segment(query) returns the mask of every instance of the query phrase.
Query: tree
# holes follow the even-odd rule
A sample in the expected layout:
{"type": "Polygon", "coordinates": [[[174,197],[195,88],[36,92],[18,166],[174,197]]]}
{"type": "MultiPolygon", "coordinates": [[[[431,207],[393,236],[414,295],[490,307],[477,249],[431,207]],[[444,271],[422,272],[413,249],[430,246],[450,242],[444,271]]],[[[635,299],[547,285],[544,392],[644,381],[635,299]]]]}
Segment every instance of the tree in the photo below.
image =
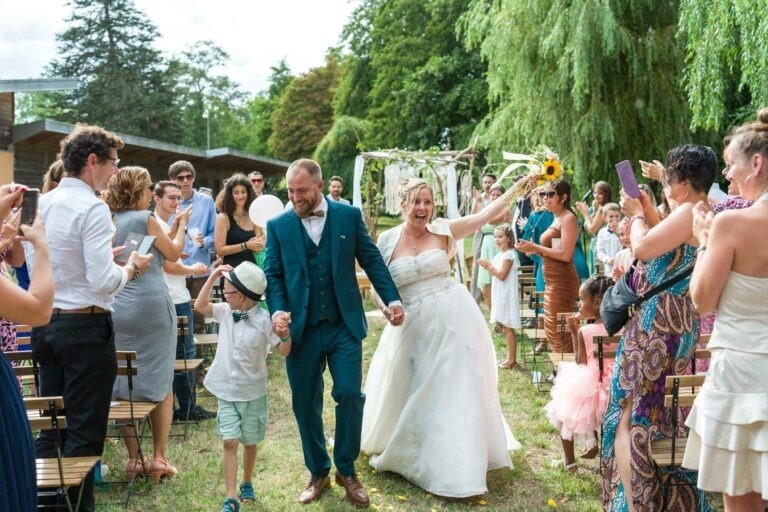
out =
{"type": "Polygon", "coordinates": [[[322,138],[330,129],[333,123],[332,99],[339,80],[340,68],[338,58],[333,52],[326,57],[325,66],[314,68],[307,73],[294,79],[286,88],[273,118],[273,131],[268,141],[269,149],[275,157],[287,160],[291,160],[312,155],[322,138]]]}
{"type": "Polygon", "coordinates": [[[331,129],[321,140],[314,153],[313,157],[321,166],[326,181],[331,175],[340,175],[346,184],[351,185],[353,181],[353,173],[355,157],[359,154],[361,144],[365,137],[368,128],[367,121],[347,116],[342,116],[335,120],[331,129]]]}
{"type": "Polygon", "coordinates": [[[170,141],[178,141],[181,132],[174,99],[175,75],[169,71],[169,65],[153,46],[158,34],[156,27],[130,0],[71,0],[72,13],[67,20],[68,28],[56,37],[59,43],[59,55],[45,70],[45,76],[77,77],[80,81],[77,89],[67,93],[47,93],[38,97],[30,107],[31,111],[68,122],[85,122],[103,125],[110,129],[170,141]]]}
{"type": "Polygon", "coordinates": [[[181,113],[184,133],[183,143],[189,146],[203,148],[207,146],[208,122],[210,126],[212,147],[226,146],[240,148],[246,145],[248,138],[245,128],[247,113],[244,108],[246,96],[227,76],[215,74],[215,70],[223,65],[229,58],[229,54],[212,42],[213,41],[197,41],[189,50],[184,51],[176,61],[179,86],[176,92],[176,102],[181,113]]]}
{"type": "Polygon", "coordinates": [[[268,145],[268,141],[272,133],[273,119],[274,113],[278,108],[283,94],[294,78],[285,60],[283,58],[276,66],[272,66],[268,89],[259,93],[249,100],[247,107],[249,121],[246,127],[249,136],[245,147],[246,151],[261,155],[268,156],[272,155],[268,145]]]}
{"type": "Polygon", "coordinates": [[[681,4],[679,35],[685,41],[686,49],[685,87],[692,113],[692,128],[711,130],[721,135],[731,125],[739,124],[752,117],[759,108],[768,105],[768,44],[765,39],[768,34],[768,18],[757,13],[765,13],[768,9],[768,2],[764,0],[726,0],[715,2],[704,0],[683,0],[681,4]]]}
{"type": "Polygon", "coordinates": [[[484,78],[485,66],[476,51],[467,51],[457,40],[455,23],[468,4],[468,0],[438,0],[431,2],[416,0],[368,0],[359,6],[344,31],[351,54],[345,59],[344,74],[335,101],[338,114],[365,118],[370,124],[370,140],[366,142],[373,147],[410,147],[417,148],[459,146],[467,145],[474,126],[487,114],[486,87],[484,78]]]}
{"type": "Polygon", "coordinates": [[[583,188],[596,180],[615,176],[611,171],[618,160],[662,157],[669,148],[687,140],[690,117],[680,80],[683,75],[683,45],[677,38],[678,1],[672,0],[637,0],[630,2],[610,0],[473,0],[461,21],[462,32],[469,48],[479,48],[488,64],[488,81],[491,112],[475,133],[496,158],[501,150],[519,151],[543,143],[555,149],[576,172],[576,180],[583,188]]]}

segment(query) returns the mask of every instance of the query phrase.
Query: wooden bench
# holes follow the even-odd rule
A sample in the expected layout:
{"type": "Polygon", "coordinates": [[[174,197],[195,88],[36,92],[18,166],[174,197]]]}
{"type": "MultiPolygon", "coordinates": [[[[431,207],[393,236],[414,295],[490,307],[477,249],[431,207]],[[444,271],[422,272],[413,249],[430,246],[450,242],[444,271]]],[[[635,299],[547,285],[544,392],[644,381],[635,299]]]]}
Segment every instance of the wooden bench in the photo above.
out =
{"type": "Polygon", "coordinates": [[[64,408],[63,397],[37,397],[23,399],[30,427],[34,430],[53,430],[54,445],[57,456],[53,458],[36,459],[36,477],[39,497],[53,496],[63,496],[66,503],[66,509],[71,512],[79,510],[82,497],[83,487],[79,492],[77,501],[73,506],[67,491],[70,487],[80,486],[99,460],[99,456],[69,457],[63,457],[61,453],[61,430],[67,428],[66,417],[59,412],[64,408]]]}

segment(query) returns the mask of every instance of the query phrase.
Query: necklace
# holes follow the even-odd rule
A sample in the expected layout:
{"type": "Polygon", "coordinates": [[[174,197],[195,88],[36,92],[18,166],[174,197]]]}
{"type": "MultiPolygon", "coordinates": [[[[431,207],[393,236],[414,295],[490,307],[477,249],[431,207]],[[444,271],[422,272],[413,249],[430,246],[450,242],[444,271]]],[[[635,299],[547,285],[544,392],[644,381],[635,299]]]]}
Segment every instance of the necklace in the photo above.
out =
{"type": "Polygon", "coordinates": [[[417,248],[417,244],[420,239],[429,234],[429,231],[425,230],[423,233],[416,237],[413,236],[406,232],[404,228],[403,233],[407,239],[410,239],[411,243],[411,248],[414,250],[418,249],[417,248]]]}

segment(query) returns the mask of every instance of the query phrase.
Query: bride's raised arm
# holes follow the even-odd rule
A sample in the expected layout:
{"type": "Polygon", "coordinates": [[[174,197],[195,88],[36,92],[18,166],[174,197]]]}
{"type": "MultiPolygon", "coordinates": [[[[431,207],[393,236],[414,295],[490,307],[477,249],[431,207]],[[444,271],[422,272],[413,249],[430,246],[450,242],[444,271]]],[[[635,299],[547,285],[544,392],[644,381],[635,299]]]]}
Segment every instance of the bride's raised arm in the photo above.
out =
{"type": "Polygon", "coordinates": [[[508,211],[508,207],[503,196],[489,203],[484,209],[477,213],[463,217],[450,220],[450,228],[453,239],[460,240],[473,234],[486,224],[502,222],[505,216],[508,211]]]}

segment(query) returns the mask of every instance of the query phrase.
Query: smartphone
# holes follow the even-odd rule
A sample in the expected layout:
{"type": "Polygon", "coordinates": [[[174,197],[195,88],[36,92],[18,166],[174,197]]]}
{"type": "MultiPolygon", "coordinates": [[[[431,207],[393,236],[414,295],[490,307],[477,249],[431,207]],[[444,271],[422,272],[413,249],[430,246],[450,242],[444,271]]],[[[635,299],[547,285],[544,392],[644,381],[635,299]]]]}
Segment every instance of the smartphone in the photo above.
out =
{"type": "Polygon", "coordinates": [[[38,205],[39,191],[38,189],[28,189],[23,194],[21,209],[20,224],[32,225],[36,217],[38,205]]]}
{"type": "Polygon", "coordinates": [[[150,253],[156,240],[156,236],[142,235],[130,232],[123,243],[126,247],[115,257],[115,261],[125,264],[127,263],[133,251],[135,251],[141,255],[146,255],[150,253]]]}
{"type": "Polygon", "coordinates": [[[640,198],[640,190],[629,159],[616,164],[615,166],[623,189],[629,196],[635,199],[640,198]]]}
{"type": "Polygon", "coordinates": [[[593,191],[591,187],[583,196],[581,200],[581,202],[587,202],[592,195],[593,195],[593,191]]]}

